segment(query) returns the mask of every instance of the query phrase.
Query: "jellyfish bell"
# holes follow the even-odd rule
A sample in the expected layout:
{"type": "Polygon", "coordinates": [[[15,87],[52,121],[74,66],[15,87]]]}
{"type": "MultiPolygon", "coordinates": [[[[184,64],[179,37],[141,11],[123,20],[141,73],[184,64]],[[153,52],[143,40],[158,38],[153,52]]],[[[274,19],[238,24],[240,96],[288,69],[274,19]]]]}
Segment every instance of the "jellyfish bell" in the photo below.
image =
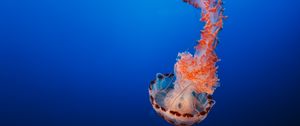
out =
{"type": "Polygon", "coordinates": [[[195,91],[195,87],[193,83],[182,85],[176,84],[175,78],[174,74],[160,74],[160,73],[156,75],[156,79],[151,82],[149,89],[150,101],[155,111],[163,118],[170,123],[177,126],[188,126],[193,125],[200,122],[206,118],[209,112],[215,103],[215,102],[212,98],[212,96],[206,93],[198,93],[195,91]]]}

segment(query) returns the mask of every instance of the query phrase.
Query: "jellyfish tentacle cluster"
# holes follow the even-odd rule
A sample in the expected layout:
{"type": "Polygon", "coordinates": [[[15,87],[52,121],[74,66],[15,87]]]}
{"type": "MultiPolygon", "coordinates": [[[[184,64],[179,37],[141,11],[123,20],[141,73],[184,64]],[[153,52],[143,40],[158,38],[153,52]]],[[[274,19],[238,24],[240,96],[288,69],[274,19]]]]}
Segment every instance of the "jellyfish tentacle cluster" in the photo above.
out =
{"type": "Polygon", "coordinates": [[[182,0],[185,2],[192,5],[196,8],[201,9],[201,17],[200,21],[205,22],[204,27],[200,34],[201,38],[195,48],[195,53],[193,54],[187,52],[179,53],[177,61],[174,66],[174,74],[162,74],[158,73],[155,80],[151,81],[149,89],[150,99],[152,105],[155,111],[163,118],[170,123],[177,126],[184,125],[192,125],[200,122],[206,118],[208,113],[216,102],[211,98],[214,91],[219,84],[219,80],[217,74],[217,68],[216,63],[218,60],[215,50],[218,43],[218,34],[223,27],[223,20],[226,16],[223,16],[223,5],[222,0],[182,0]]]}

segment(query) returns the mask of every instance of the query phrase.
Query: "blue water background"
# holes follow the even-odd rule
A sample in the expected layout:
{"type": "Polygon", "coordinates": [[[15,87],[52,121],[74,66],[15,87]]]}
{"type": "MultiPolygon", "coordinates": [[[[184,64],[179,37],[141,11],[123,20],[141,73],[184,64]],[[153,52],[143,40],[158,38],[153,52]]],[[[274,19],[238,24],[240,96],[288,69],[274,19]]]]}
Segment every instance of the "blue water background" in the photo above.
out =
{"type": "MultiPolygon", "coordinates": [[[[119,125],[150,126],[169,126],[166,122],[155,114],[149,102],[148,95],[148,85],[157,72],[167,73],[172,71],[178,52],[191,51],[199,38],[199,32],[203,24],[199,22],[199,11],[179,0],[0,0],[0,126],[114,126],[119,125]]],[[[229,16],[224,25],[224,29],[220,34],[220,43],[216,50],[220,59],[218,73],[221,85],[214,94],[214,98],[217,102],[206,120],[199,125],[206,126],[226,125],[233,126],[300,125],[299,117],[300,95],[300,65],[300,22],[300,1],[294,0],[225,0],[225,14],[229,16]]]]}

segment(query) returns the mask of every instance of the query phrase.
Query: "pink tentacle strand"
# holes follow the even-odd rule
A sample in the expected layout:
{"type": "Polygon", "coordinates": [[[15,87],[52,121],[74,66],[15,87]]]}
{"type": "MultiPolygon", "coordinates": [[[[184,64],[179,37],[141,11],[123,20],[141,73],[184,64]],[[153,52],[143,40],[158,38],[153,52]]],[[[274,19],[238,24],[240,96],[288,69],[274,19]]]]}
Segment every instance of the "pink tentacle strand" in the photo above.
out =
{"type": "Polygon", "coordinates": [[[201,14],[202,18],[199,20],[205,23],[204,27],[200,34],[201,38],[198,43],[195,47],[195,54],[193,55],[188,52],[179,53],[179,57],[174,69],[176,74],[177,79],[176,80],[176,84],[181,85],[183,88],[187,83],[194,84],[195,90],[198,93],[203,93],[212,94],[218,83],[219,80],[216,73],[217,69],[216,62],[219,60],[215,52],[215,49],[218,43],[218,38],[217,36],[223,26],[223,19],[226,17],[222,15],[224,10],[222,4],[222,0],[183,0],[183,1],[192,5],[197,8],[201,8],[201,14]]]}

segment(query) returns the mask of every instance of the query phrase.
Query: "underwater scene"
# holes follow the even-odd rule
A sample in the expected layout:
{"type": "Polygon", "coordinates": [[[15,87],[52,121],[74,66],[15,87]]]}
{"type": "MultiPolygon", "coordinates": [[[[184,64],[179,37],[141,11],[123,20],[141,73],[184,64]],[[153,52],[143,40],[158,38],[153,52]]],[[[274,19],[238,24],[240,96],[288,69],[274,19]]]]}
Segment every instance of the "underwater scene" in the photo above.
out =
{"type": "Polygon", "coordinates": [[[124,126],[128,125],[137,126],[214,126],[218,125],[239,126],[279,126],[283,125],[294,126],[299,126],[300,100],[300,84],[299,80],[300,74],[300,14],[299,1],[294,0],[156,0],[22,0],[0,0],[0,126],[124,126]]]}

